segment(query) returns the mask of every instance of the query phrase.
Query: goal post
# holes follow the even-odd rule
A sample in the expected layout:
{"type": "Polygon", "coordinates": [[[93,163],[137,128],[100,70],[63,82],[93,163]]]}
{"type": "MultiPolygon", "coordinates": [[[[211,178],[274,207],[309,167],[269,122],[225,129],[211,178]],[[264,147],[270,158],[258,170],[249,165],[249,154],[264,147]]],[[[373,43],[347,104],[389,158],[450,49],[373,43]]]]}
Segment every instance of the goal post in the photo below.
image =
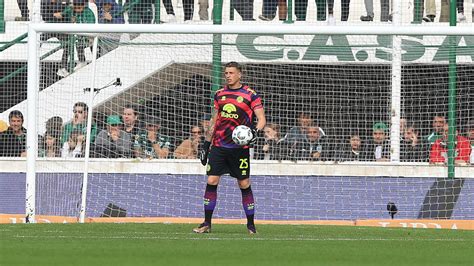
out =
{"type": "MultiPolygon", "coordinates": [[[[201,218],[201,193],[205,183],[205,170],[196,158],[178,157],[177,148],[185,140],[192,139],[193,129],[210,113],[211,91],[219,80],[215,78],[216,65],[212,65],[213,58],[221,57],[223,62],[238,61],[244,65],[243,80],[262,95],[268,122],[277,125],[285,154],[278,158],[264,155],[257,147],[252,151],[252,180],[256,187],[257,219],[290,221],[303,220],[333,220],[388,219],[386,205],[391,202],[398,206],[398,217],[409,219],[428,218],[474,220],[472,165],[467,161],[456,167],[456,179],[448,180],[447,167],[442,162],[430,163],[431,143],[422,143],[419,156],[406,156],[402,147],[405,134],[415,134],[421,143],[432,130],[434,117],[447,115],[448,35],[456,38],[459,89],[457,107],[458,134],[465,140],[474,115],[472,85],[468,77],[474,72],[474,30],[470,27],[377,26],[363,27],[311,27],[295,25],[257,25],[250,27],[234,25],[157,25],[30,24],[28,42],[28,129],[26,211],[30,221],[35,221],[35,214],[59,216],[77,216],[81,222],[102,216],[201,218]],[[38,158],[38,135],[44,135],[46,119],[61,115],[65,124],[71,119],[71,109],[76,102],[85,102],[89,108],[84,156],[80,158],[38,158]],[[88,65],[63,78],[51,82],[47,79],[54,75],[39,59],[49,44],[45,41],[40,48],[38,35],[44,33],[74,34],[94,39],[93,50],[86,54],[88,65]],[[141,157],[134,148],[133,135],[128,140],[130,145],[127,157],[112,149],[104,151],[111,159],[91,155],[101,130],[106,137],[109,127],[119,120],[124,124],[128,106],[134,106],[147,143],[148,127],[156,127],[162,139],[151,142],[169,150],[162,159],[156,149],[141,157]],[[351,152],[351,139],[356,135],[366,150],[359,153],[369,156],[351,161],[340,154],[347,148],[351,152]],[[310,114],[312,122],[304,129],[301,143],[291,139],[291,135],[302,113],[310,114]],[[113,51],[97,56],[101,37],[118,34],[113,51]],[[215,35],[221,36],[222,53],[215,56],[212,47],[215,35]],[[377,145],[375,133],[382,134],[387,146],[377,145]],[[119,78],[122,87],[108,87],[110,81],[119,78]],[[318,137],[313,140],[309,128],[315,126],[318,137]]],[[[219,188],[220,196],[217,217],[238,218],[241,213],[233,179],[225,178],[219,188]]]]}

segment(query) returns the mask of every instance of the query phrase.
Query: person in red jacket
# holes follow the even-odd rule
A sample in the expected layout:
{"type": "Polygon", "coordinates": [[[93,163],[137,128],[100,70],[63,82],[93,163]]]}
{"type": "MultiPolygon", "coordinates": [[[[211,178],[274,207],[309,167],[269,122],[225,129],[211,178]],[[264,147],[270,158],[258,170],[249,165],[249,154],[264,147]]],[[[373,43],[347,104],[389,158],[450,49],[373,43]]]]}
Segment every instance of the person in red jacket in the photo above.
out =
{"type": "MultiPolygon", "coordinates": [[[[430,155],[430,163],[435,164],[442,164],[447,163],[448,153],[447,140],[448,142],[448,126],[447,123],[444,127],[444,132],[443,137],[435,141],[431,148],[430,155]]],[[[471,147],[470,143],[468,139],[459,135],[456,130],[455,145],[455,163],[460,164],[465,164],[469,163],[470,155],[471,151],[471,147]]]]}

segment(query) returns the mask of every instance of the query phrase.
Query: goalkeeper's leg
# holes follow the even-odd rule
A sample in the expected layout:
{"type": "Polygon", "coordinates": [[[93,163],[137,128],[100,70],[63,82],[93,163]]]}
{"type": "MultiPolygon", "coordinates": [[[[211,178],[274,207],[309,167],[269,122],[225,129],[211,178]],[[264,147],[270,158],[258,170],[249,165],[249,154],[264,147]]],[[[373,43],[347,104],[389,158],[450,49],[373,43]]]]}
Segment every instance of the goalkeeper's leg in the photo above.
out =
{"type": "Polygon", "coordinates": [[[242,197],[242,203],[247,219],[247,228],[249,233],[251,234],[255,234],[256,230],[254,222],[255,207],[255,203],[252,190],[249,179],[247,178],[248,179],[240,180],[238,181],[240,189],[241,189],[242,197]]]}
{"type": "Polygon", "coordinates": [[[213,212],[216,206],[217,200],[217,189],[220,177],[221,176],[209,176],[204,196],[204,208],[205,218],[204,222],[197,227],[193,229],[194,232],[199,233],[207,233],[211,232],[212,218],[213,212]]]}

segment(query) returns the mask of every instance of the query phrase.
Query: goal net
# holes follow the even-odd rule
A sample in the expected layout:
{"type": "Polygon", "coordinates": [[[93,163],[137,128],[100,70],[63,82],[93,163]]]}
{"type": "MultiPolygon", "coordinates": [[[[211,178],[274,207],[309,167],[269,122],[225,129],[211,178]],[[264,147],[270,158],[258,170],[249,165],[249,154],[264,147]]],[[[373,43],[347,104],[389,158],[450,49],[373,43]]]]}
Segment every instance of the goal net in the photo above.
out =
{"type": "MultiPolygon", "coordinates": [[[[206,182],[205,168],[200,163],[196,154],[212,108],[214,91],[224,85],[222,64],[235,60],[243,65],[243,81],[262,96],[268,125],[252,150],[251,179],[256,199],[256,220],[285,221],[341,220],[346,221],[387,219],[441,219],[470,220],[474,218],[473,146],[474,100],[473,86],[474,66],[474,31],[460,27],[458,35],[449,36],[430,29],[424,35],[420,27],[401,27],[397,36],[382,28],[337,28],[331,34],[323,29],[308,30],[297,26],[280,28],[260,26],[245,31],[236,27],[162,26],[158,27],[124,25],[121,30],[116,26],[80,25],[58,31],[57,25],[36,25],[36,31],[31,31],[30,48],[35,48],[29,59],[30,78],[28,100],[34,115],[27,111],[26,102],[12,108],[24,111],[30,141],[38,135],[38,156],[29,164],[27,182],[32,182],[29,210],[38,215],[81,217],[88,221],[103,217],[149,218],[154,217],[181,218],[201,218],[203,214],[203,195],[206,182]],[[70,41],[70,59],[61,62],[62,49],[47,57],[42,56],[59,46],[57,39],[70,41]],[[448,152],[449,140],[455,141],[453,153],[448,152]],[[456,78],[455,86],[450,86],[450,71],[456,78]],[[454,156],[455,166],[448,165],[449,156],[454,156]],[[45,34],[52,34],[51,40],[40,39],[45,34]],[[447,135],[456,132],[452,139],[447,135]]],[[[244,218],[239,190],[233,178],[226,176],[220,181],[215,218],[244,218]]]]}

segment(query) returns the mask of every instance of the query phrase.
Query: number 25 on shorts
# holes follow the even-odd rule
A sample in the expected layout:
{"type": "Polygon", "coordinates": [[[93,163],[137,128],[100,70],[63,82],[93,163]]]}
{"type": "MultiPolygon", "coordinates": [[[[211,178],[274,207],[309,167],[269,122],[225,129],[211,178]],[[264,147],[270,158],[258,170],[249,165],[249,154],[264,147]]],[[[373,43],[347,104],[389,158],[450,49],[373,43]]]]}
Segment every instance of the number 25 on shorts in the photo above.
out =
{"type": "Polygon", "coordinates": [[[240,164],[239,168],[242,169],[247,169],[249,167],[248,160],[247,158],[243,159],[238,159],[240,160],[240,164]]]}

